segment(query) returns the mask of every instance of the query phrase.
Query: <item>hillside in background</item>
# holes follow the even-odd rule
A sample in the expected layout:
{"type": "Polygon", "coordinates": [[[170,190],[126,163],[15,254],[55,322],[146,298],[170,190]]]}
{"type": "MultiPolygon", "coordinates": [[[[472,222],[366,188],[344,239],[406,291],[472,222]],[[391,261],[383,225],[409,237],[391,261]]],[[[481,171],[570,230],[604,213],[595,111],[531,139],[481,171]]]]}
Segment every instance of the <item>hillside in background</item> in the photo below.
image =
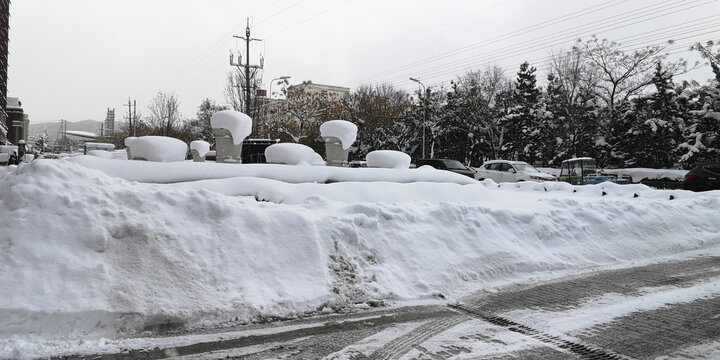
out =
{"type": "MultiPolygon", "coordinates": [[[[56,137],[61,125],[60,120],[55,122],[35,123],[31,122],[29,126],[29,137],[38,138],[46,130],[52,142],[56,137]]],[[[102,122],[91,120],[83,120],[85,121],[71,122],[67,121],[67,130],[88,131],[88,132],[99,133],[102,122]]]]}

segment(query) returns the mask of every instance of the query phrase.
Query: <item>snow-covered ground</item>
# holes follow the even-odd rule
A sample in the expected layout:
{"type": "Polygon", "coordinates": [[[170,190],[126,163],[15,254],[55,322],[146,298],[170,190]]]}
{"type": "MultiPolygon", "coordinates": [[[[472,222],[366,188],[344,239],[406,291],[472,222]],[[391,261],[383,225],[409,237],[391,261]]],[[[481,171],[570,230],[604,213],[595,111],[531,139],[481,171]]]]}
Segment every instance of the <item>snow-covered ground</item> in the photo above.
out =
{"type": "Polygon", "coordinates": [[[424,167],[415,169],[343,168],[304,165],[234,164],[129,161],[95,156],[80,156],[59,160],[41,160],[0,169],[0,329],[0,359],[114,351],[133,342],[112,339],[120,334],[135,334],[162,324],[192,328],[249,322],[268,317],[292,317],[384,303],[394,305],[424,302],[452,302],[473,291],[529,280],[539,280],[601,268],[614,268],[720,250],[720,191],[694,193],[682,190],[655,190],[646,186],[606,184],[578,187],[563,183],[497,184],[489,180],[480,183],[461,175],[424,167]]]}

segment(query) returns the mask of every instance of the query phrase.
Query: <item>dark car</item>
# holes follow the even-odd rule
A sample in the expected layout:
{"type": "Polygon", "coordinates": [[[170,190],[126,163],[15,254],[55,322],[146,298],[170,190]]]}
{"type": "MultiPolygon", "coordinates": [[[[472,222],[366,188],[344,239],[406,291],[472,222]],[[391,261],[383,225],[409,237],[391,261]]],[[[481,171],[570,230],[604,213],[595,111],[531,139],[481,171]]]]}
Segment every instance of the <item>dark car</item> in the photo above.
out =
{"type": "Polygon", "coordinates": [[[688,190],[697,191],[720,190],[720,163],[711,163],[707,164],[702,164],[696,166],[685,175],[684,182],[684,189],[688,190]]]}
{"type": "Polygon", "coordinates": [[[428,165],[441,170],[446,170],[458,173],[469,177],[474,178],[475,171],[461,163],[460,161],[448,159],[421,159],[416,163],[416,167],[420,167],[426,165],[428,165]]]}

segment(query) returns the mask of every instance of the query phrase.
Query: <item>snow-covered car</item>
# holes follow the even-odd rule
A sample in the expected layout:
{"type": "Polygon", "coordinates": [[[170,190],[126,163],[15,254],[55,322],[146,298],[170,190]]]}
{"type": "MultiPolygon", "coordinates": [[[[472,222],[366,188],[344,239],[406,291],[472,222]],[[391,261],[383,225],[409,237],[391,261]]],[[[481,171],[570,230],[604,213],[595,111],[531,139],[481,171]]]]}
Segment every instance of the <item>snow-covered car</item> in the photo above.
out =
{"type": "Polygon", "coordinates": [[[426,165],[433,167],[440,170],[445,170],[461,174],[472,178],[475,174],[475,170],[468,167],[463,164],[458,160],[446,159],[421,159],[417,162],[416,167],[420,167],[426,165]]]}
{"type": "Polygon", "coordinates": [[[557,179],[552,175],[541,172],[531,165],[525,162],[519,161],[497,160],[490,160],[482,164],[474,175],[476,180],[492,179],[496,182],[511,182],[534,181],[540,182],[543,181],[557,181],[557,179]]]}
{"type": "Polygon", "coordinates": [[[348,165],[348,167],[353,168],[367,168],[368,166],[366,161],[352,160],[348,165]]]}

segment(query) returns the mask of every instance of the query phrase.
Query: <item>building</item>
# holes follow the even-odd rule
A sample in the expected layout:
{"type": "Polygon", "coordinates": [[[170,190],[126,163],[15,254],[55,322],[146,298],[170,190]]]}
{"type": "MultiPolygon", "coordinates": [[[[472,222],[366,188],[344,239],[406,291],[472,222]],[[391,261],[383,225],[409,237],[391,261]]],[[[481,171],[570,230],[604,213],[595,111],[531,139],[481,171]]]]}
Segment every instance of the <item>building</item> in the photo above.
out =
{"type": "Polygon", "coordinates": [[[115,115],[115,110],[113,107],[112,109],[108,108],[107,111],[102,134],[104,136],[108,136],[112,135],[115,131],[114,127],[115,115]]]}
{"type": "Polygon", "coordinates": [[[7,115],[7,121],[6,123],[8,128],[7,135],[7,141],[17,144],[19,140],[25,140],[27,143],[27,129],[29,129],[29,118],[27,114],[25,114],[19,99],[15,97],[7,97],[7,102],[5,111],[7,115]]]}
{"type": "Polygon", "coordinates": [[[310,95],[318,95],[334,99],[339,99],[348,95],[350,91],[350,88],[329,85],[317,84],[312,83],[312,81],[305,81],[299,84],[288,87],[288,97],[292,97],[295,94],[302,93],[310,95]]]}
{"type": "MultiPolygon", "coordinates": [[[[10,0],[0,0],[0,141],[11,126],[6,110],[7,106],[8,53],[9,33],[9,12],[10,0]]],[[[13,139],[8,136],[8,140],[13,139]]]]}

